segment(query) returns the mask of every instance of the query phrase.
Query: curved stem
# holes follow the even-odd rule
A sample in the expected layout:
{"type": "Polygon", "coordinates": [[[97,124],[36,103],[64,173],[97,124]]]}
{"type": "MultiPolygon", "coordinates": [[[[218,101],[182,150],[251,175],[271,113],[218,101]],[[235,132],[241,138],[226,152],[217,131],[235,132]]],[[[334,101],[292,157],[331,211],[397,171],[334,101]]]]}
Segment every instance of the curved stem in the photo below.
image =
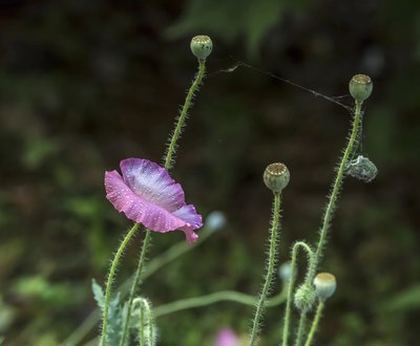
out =
{"type": "Polygon", "coordinates": [[[314,259],[311,263],[306,280],[307,283],[311,283],[316,274],[317,268],[323,255],[323,251],[326,245],[327,235],[336,208],[336,204],[343,183],[345,170],[354,148],[357,143],[357,140],[361,124],[362,116],[362,102],[356,102],[355,107],[352,127],[346,148],[345,149],[337,170],[337,172],[325,211],[322,224],[320,231],[320,236],[318,241],[314,259]]]}
{"type": "MultiPolygon", "coordinates": [[[[196,308],[213,304],[223,301],[229,301],[251,306],[255,306],[256,302],[256,297],[235,291],[219,291],[221,292],[216,292],[203,296],[183,299],[156,307],[154,311],[155,318],[176,312],[193,308],[196,308]]],[[[285,291],[282,291],[276,296],[266,301],[265,306],[267,307],[271,307],[279,305],[285,301],[285,291]]]]}
{"type": "MultiPolygon", "coordinates": [[[[230,301],[245,305],[255,306],[256,300],[255,296],[248,295],[240,292],[232,291],[219,291],[203,296],[183,299],[156,307],[154,310],[154,317],[157,318],[171,314],[180,311],[209,305],[224,301],[230,301]]],[[[281,292],[272,298],[267,300],[265,304],[266,307],[274,307],[283,303],[286,299],[287,286],[284,286],[281,292]]],[[[84,345],[89,346],[97,344],[97,337],[84,345]]],[[[74,345],[75,344],[70,344],[67,346],[74,345]]],[[[68,345],[63,343],[62,345],[68,345]]]]}
{"type": "MultiPolygon", "coordinates": [[[[188,92],[179,116],[176,122],[175,128],[170,138],[166,153],[164,159],[164,168],[169,171],[173,167],[179,139],[182,133],[186,121],[188,117],[188,111],[192,105],[192,101],[196,92],[197,92],[202,81],[205,75],[205,60],[198,60],[199,66],[197,73],[188,92]]],[[[122,336],[120,342],[120,346],[123,346],[128,336],[129,323],[131,318],[131,312],[133,300],[141,277],[143,266],[146,256],[147,250],[151,236],[150,231],[147,229],[137,267],[130,291],[127,313],[125,320],[122,336]]]]}
{"type": "Polygon", "coordinates": [[[106,341],[106,337],[108,322],[109,306],[111,297],[112,285],[115,279],[115,276],[123,253],[129,242],[139,228],[139,224],[134,224],[131,228],[126,235],[120,245],[111,263],[110,271],[109,272],[106,283],[105,298],[102,320],[102,332],[100,342],[101,346],[105,345],[106,341]]]}
{"type": "Polygon", "coordinates": [[[250,346],[255,345],[259,330],[266,298],[269,292],[273,279],[277,258],[279,238],[280,221],[281,201],[281,197],[280,193],[274,193],[273,206],[273,211],[271,225],[269,244],[269,251],[266,266],[266,272],[265,281],[259,296],[255,313],[252,325],[252,328],[250,338],[250,346]]]}
{"type": "Polygon", "coordinates": [[[319,325],[319,322],[322,316],[322,314],[325,304],[323,301],[320,301],[318,305],[314,319],[312,323],[311,328],[306,341],[305,344],[305,346],[311,346],[312,342],[313,344],[314,337],[319,325]]]}
{"type": "Polygon", "coordinates": [[[289,282],[287,298],[283,329],[282,346],[287,346],[288,342],[290,325],[290,320],[292,307],[294,285],[296,280],[297,272],[297,262],[298,254],[300,249],[304,250],[307,254],[309,266],[313,259],[313,251],[304,241],[300,241],[295,243],[292,249],[292,259],[291,264],[292,268],[290,281],[289,282]]]}
{"type": "Polygon", "coordinates": [[[188,91],[185,101],[178,118],[177,123],[167,147],[167,150],[164,159],[164,165],[167,170],[170,170],[173,166],[176,152],[178,145],[177,143],[182,133],[183,129],[185,125],[185,122],[188,117],[188,112],[192,104],[193,99],[196,92],[198,91],[203,79],[205,75],[206,68],[205,67],[205,60],[198,60],[199,66],[198,71],[195,77],[191,86],[188,91]]]}
{"type": "Polygon", "coordinates": [[[139,316],[139,321],[137,326],[138,334],[138,340],[139,346],[155,346],[155,328],[153,318],[152,310],[150,305],[147,299],[141,298],[139,300],[140,307],[139,316]]]}
{"type": "MultiPolygon", "coordinates": [[[[205,228],[200,232],[200,236],[196,243],[191,246],[184,241],[178,242],[163,253],[146,264],[141,277],[143,281],[167,264],[171,263],[179,257],[198,246],[215,233],[213,229],[209,228],[205,228]]],[[[83,339],[95,326],[101,318],[100,310],[97,307],[72,334],[65,340],[61,344],[61,346],[74,346],[79,344],[83,339]]],[[[134,278],[134,273],[131,278],[127,279],[124,283],[119,286],[117,290],[121,293],[121,298],[124,298],[128,293],[129,286],[132,282],[134,278]]]]}
{"type": "Polygon", "coordinates": [[[128,331],[130,323],[131,315],[131,311],[135,294],[139,284],[140,279],[144,265],[147,251],[151,238],[151,231],[147,230],[144,238],[137,266],[132,284],[130,291],[128,302],[127,313],[124,324],[123,332],[122,336],[120,340],[120,346],[124,345],[128,335],[128,331]]]}
{"type": "Polygon", "coordinates": [[[307,317],[307,313],[306,311],[301,313],[299,323],[296,339],[295,346],[300,346],[302,345],[306,327],[307,317]]]}

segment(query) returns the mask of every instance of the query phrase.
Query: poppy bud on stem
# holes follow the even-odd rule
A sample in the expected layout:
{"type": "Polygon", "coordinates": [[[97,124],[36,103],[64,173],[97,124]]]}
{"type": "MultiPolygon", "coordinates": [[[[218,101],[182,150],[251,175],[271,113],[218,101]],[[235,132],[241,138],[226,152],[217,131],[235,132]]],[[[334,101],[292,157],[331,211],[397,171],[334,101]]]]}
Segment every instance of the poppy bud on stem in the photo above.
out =
{"type": "Polygon", "coordinates": [[[349,83],[349,91],[352,96],[355,100],[357,102],[363,103],[361,102],[363,102],[370,97],[371,94],[373,89],[373,84],[371,79],[369,76],[362,74],[357,74],[352,77],[349,83]]]}
{"type": "Polygon", "coordinates": [[[265,170],[263,175],[263,179],[266,186],[274,193],[280,193],[288,184],[290,180],[290,173],[286,165],[282,163],[273,163],[268,165],[265,170]]]}
{"type": "Polygon", "coordinates": [[[304,346],[310,346],[313,342],[315,334],[318,328],[320,319],[321,319],[323,310],[325,306],[325,301],[329,298],[335,293],[336,287],[336,279],[334,275],[329,273],[318,273],[315,278],[313,282],[315,288],[315,292],[319,300],[314,319],[304,346]]]}
{"type": "MultiPolygon", "coordinates": [[[[198,36],[202,39],[193,38],[191,45],[191,49],[198,59],[198,70],[189,89],[179,116],[177,118],[174,131],[170,135],[166,152],[163,160],[165,169],[170,170],[173,166],[175,162],[175,156],[178,146],[178,142],[188,117],[188,112],[192,105],[192,101],[202,82],[205,76],[205,61],[212,49],[212,44],[211,39],[206,36],[198,36]]],[[[101,336],[99,346],[106,346],[109,309],[112,285],[122,256],[128,244],[139,228],[139,224],[135,224],[125,236],[112,261],[109,273],[107,278],[105,292],[105,304],[102,319],[102,325],[101,336]]],[[[151,238],[151,232],[146,230],[144,239],[141,248],[138,262],[130,290],[126,313],[120,345],[124,345],[128,336],[128,331],[130,323],[131,311],[135,294],[138,287],[151,238]]]]}
{"type": "Polygon", "coordinates": [[[211,53],[213,48],[213,44],[211,39],[209,36],[205,35],[198,35],[194,37],[193,37],[191,41],[190,46],[192,53],[200,60],[205,60],[211,53]]]}
{"type": "Polygon", "coordinates": [[[278,252],[280,225],[281,199],[281,192],[287,185],[290,178],[290,174],[286,166],[281,163],[273,163],[268,165],[264,172],[263,177],[264,182],[268,188],[274,193],[273,202],[273,210],[271,220],[271,226],[268,241],[268,256],[266,260],[266,271],[264,283],[258,298],[255,314],[252,323],[252,327],[250,335],[250,346],[252,346],[256,344],[260,329],[260,325],[262,321],[264,305],[270,290],[274,275],[275,276],[278,252]]]}
{"type": "Polygon", "coordinates": [[[323,301],[324,301],[329,298],[335,293],[336,287],[336,279],[334,275],[329,273],[320,273],[316,275],[316,276],[313,283],[315,287],[315,292],[319,299],[323,301]]]}

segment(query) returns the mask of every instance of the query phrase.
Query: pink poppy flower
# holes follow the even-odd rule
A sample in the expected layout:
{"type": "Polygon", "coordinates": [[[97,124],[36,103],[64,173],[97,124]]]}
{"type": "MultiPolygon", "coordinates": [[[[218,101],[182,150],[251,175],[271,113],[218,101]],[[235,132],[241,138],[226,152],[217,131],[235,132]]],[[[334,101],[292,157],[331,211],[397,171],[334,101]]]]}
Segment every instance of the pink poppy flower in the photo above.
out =
{"type": "Polygon", "coordinates": [[[232,329],[226,328],[220,330],[217,335],[215,343],[215,346],[239,346],[240,344],[239,338],[237,336],[232,329]]]}
{"type": "Polygon", "coordinates": [[[164,233],[176,230],[180,230],[184,231],[188,243],[193,243],[198,239],[198,235],[194,231],[202,226],[202,217],[196,211],[194,205],[186,205],[184,192],[180,184],[175,182],[164,168],[153,162],[145,159],[131,158],[120,161],[121,176],[116,170],[105,172],[105,183],[106,197],[119,212],[123,212],[127,218],[137,223],[140,223],[152,231],[164,233]]]}

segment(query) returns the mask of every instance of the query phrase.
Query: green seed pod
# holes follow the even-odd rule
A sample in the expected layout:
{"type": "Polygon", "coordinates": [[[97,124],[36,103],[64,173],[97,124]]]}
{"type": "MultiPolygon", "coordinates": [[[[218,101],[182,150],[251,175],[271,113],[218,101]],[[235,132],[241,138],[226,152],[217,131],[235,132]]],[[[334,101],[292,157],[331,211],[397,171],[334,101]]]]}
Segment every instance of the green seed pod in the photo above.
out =
{"type": "Polygon", "coordinates": [[[288,185],[290,178],[290,173],[286,165],[282,163],[273,163],[268,165],[265,170],[263,175],[263,179],[266,186],[275,193],[279,193],[288,185]]]}
{"type": "Polygon", "coordinates": [[[316,294],[314,288],[310,285],[302,284],[296,291],[294,297],[294,302],[296,307],[302,312],[307,312],[311,310],[314,304],[316,298],[316,294]]]}
{"type": "Polygon", "coordinates": [[[356,159],[352,160],[347,164],[345,174],[368,183],[375,179],[376,175],[377,177],[378,170],[376,166],[369,158],[359,155],[356,159]]]}
{"type": "Polygon", "coordinates": [[[314,282],[315,290],[316,294],[321,301],[324,301],[329,298],[333,295],[336,289],[336,279],[334,275],[329,273],[318,273],[315,278],[313,284],[314,282]]]}
{"type": "Polygon", "coordinates": [[[371,79],[369,76],[362,74],[358,74],[354,76],[353,76],[349,83],[349,91],[353,98],[358,102],[362,102],[366,100],[371,95],[373,88],[373,84],[371,79]]]}
{"type": "Polygon", "coordinates": [[[213,44],[211,39],[209,36],[203,35],[199,35],[194,37],[193,37],[191,41],[190,46],[192,53],[200,60],[205,60],[211,53],[213,48],[213,44]]]}

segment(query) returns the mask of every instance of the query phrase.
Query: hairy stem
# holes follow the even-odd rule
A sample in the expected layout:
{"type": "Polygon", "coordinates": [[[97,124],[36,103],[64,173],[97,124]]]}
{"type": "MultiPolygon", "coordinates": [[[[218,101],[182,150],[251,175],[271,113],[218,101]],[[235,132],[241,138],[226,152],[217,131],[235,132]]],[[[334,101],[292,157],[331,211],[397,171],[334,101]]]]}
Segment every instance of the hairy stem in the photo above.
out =
{"type": "Polygon", "coordinates": [[[327,240],[327,236],[334,214],[342,185],[344,179],[344,175],[347,165],[355,147],[356,146],[362,119],[362,103],[356,101],[352,126],[348,142],[338,167],[336,176],[333,185],[331,194],[329,196],[328,202],[326,207],[320,232],[320,236],[317,245],[314,259],[311,263],[306,280],[306,283],[311,284],[313,279],[315,276],[325,248],[327,240]]]}
{"type": "Polygon", "coordinates": [[[103,311],[102,322],[102,332],[100,342],[101,346],[105,345],[106,341],[107,328],[108,324],[109,306],[111,298],[112,288],[113,283],[115,279],[116,272],[117,272],[120,261],[125,249],[132,238],[136,232],[139,228],[139,224],[134,224],[131,228],[126,235],[120,245],[111,263],[110,271],[109,272],[106,283],[105,298],[105,302],[103,311]]]}
{"type": "MultiPolygon", "coordinates": [[[[219,291],[203,296],[183,299],[159,306],[154,309],[153,314],[155,318],[161,317],[180,311],[209,305],[224,301],[229,301],[250,306],[255,306],[256,302],[255,296],[248,295],[237,291],[219,291]]],[[[265,307],[274,307],[279,305],[286,301],[287,285],[283,287],[282,291],[275,296],[265,302],[265,307]]],[[[86,346],[90,346],[97,345],[97,338],[96,338],[83,345],[86,346]]],[[[69,346],[76,345],[75,343],[62,343],[61,346],[69,346]]]]}
{"type": "MultiPolygon", "coordinates": [[[[177,243],[160,255],[151,260],[143,270],[142,279],[143,280],[155,273],[159,269],[167,264],[171,263],[179,257],[196,247],[202,243],[213,234],[215,233],[213,229],[205,228],[200,232],[200,236],[196,243],[192,246],[185,243],[185,241],[181,241],[177,243]]],[[[101,318],[98,308],[96,308],[70,336],[61,343],[62,346],[69,346],[78,345],[83,339],[95,326],[101,318]]],[[[134,273],[131,278],[128,279],[118,287],[118,290],[121,294],[121,298],[124,298],[128,293],[129,286],[134,277],[134,273]]]]}
{"type": "Polygon", "coordinates": [[[306,327],[307,317],[307,313],[308,312],[305,311],[301,312],[298,328],[297,334],[296,337],[295,346],[300,346],[302,345],[306,327]]]}
{"type": "Polygon", "coordinates": [[[173,167],[176,153],[178,145],[178,141],[183,131],[184,125],[185,127],[185,122],[188,117],[188,112],[192,104],[193,99],[201,84],[205,75],[206,68],[205,67],[205,60],[198,60],[199,64],[198,72],[197,73],[190,88],[189,89],[185,101],[178,118],[176,126],[174,130],[170,139],[164,159],[164,165],[167,170],[169,170],[173,167]]]}
{"type": "MultiPolygon", "coordinates": [[[[199,66],[197,73],[188,92],[179,116],[176,122],[175,128],[170,138],[166,153],[164,159],[164,168],[169,171],[173,166],[175,162],[175,157],[178,146],[178,142],[188,117],[188,111],[192,105],[192,101],[196,92],[197,92],[205,75],[205,60],[198,60],[199,66]]],[[[131,315],[132,304],[137,289],[140,283],[140,280],[148,247],[151,237],[150,231],[146,229],[146,234],[141,251],[135,274],[130,291],[127,313],[125,320],[122,337],[120,342],[120,346],[124,345],[128,336],[128,332],[131,315]]]]}
{"type": "Polygon", "coordinates": [[[266,271],[265,280],[257,302],[256,310],[252,324],[250,339],[250,344],[251,346],[255,345],[259,331],[266,299],[271,287],[277,261],[279,237],[281,202],[281,197],[280,193],[274,193],[273,204],[273,209],[271,225],[268,255],[266,262],[266,271]]]}
{"type": "Polygon", "coordinates": [[[146,257],[147,252],[151,238],[151,230],[146,230],[138,262],[129,295],[128,302],[127,313],[124,324],[123,333],[120,342],[120,346],[124,345],[126,340],[127,339],[131,316],[131,311],[137,288],[140,283],[140,279],[144,265],[146,257]]]}
{"type": "Polygon", "coordinates": [[[155,329],[153,318],[152,310],[150,305],[147,299],[142,298],[138,298],[140,306],[139,305],[140,312],[138,327],[138,342],[139,346],[153,346],[156,344],[155,329]]]}
{"type": "Polygon", "coordinates": [[[300,241],[295,243],[292,249],[291,272],[291,277],[289,282],[285,314],[283,327],[283,331],[282,346],[287,346],[290,332],[290,324],[293,296],[294,285],[296,280],[297,274],[297,262],[299,250],[301,249],[305,251],[307,255],[309,266],[313,259],[313,251],[304,241],[300,241]]]}
{"type": "Polygon", "coordinates": [[[316,313],[313,321],[307,338],[305,344],[305,346],[311,346],[314,340],[314,337],[319,325],[319,322],[322,316],[322,314],[325,304],[323,301],[320,301],[317,307],[316,313]]]}

